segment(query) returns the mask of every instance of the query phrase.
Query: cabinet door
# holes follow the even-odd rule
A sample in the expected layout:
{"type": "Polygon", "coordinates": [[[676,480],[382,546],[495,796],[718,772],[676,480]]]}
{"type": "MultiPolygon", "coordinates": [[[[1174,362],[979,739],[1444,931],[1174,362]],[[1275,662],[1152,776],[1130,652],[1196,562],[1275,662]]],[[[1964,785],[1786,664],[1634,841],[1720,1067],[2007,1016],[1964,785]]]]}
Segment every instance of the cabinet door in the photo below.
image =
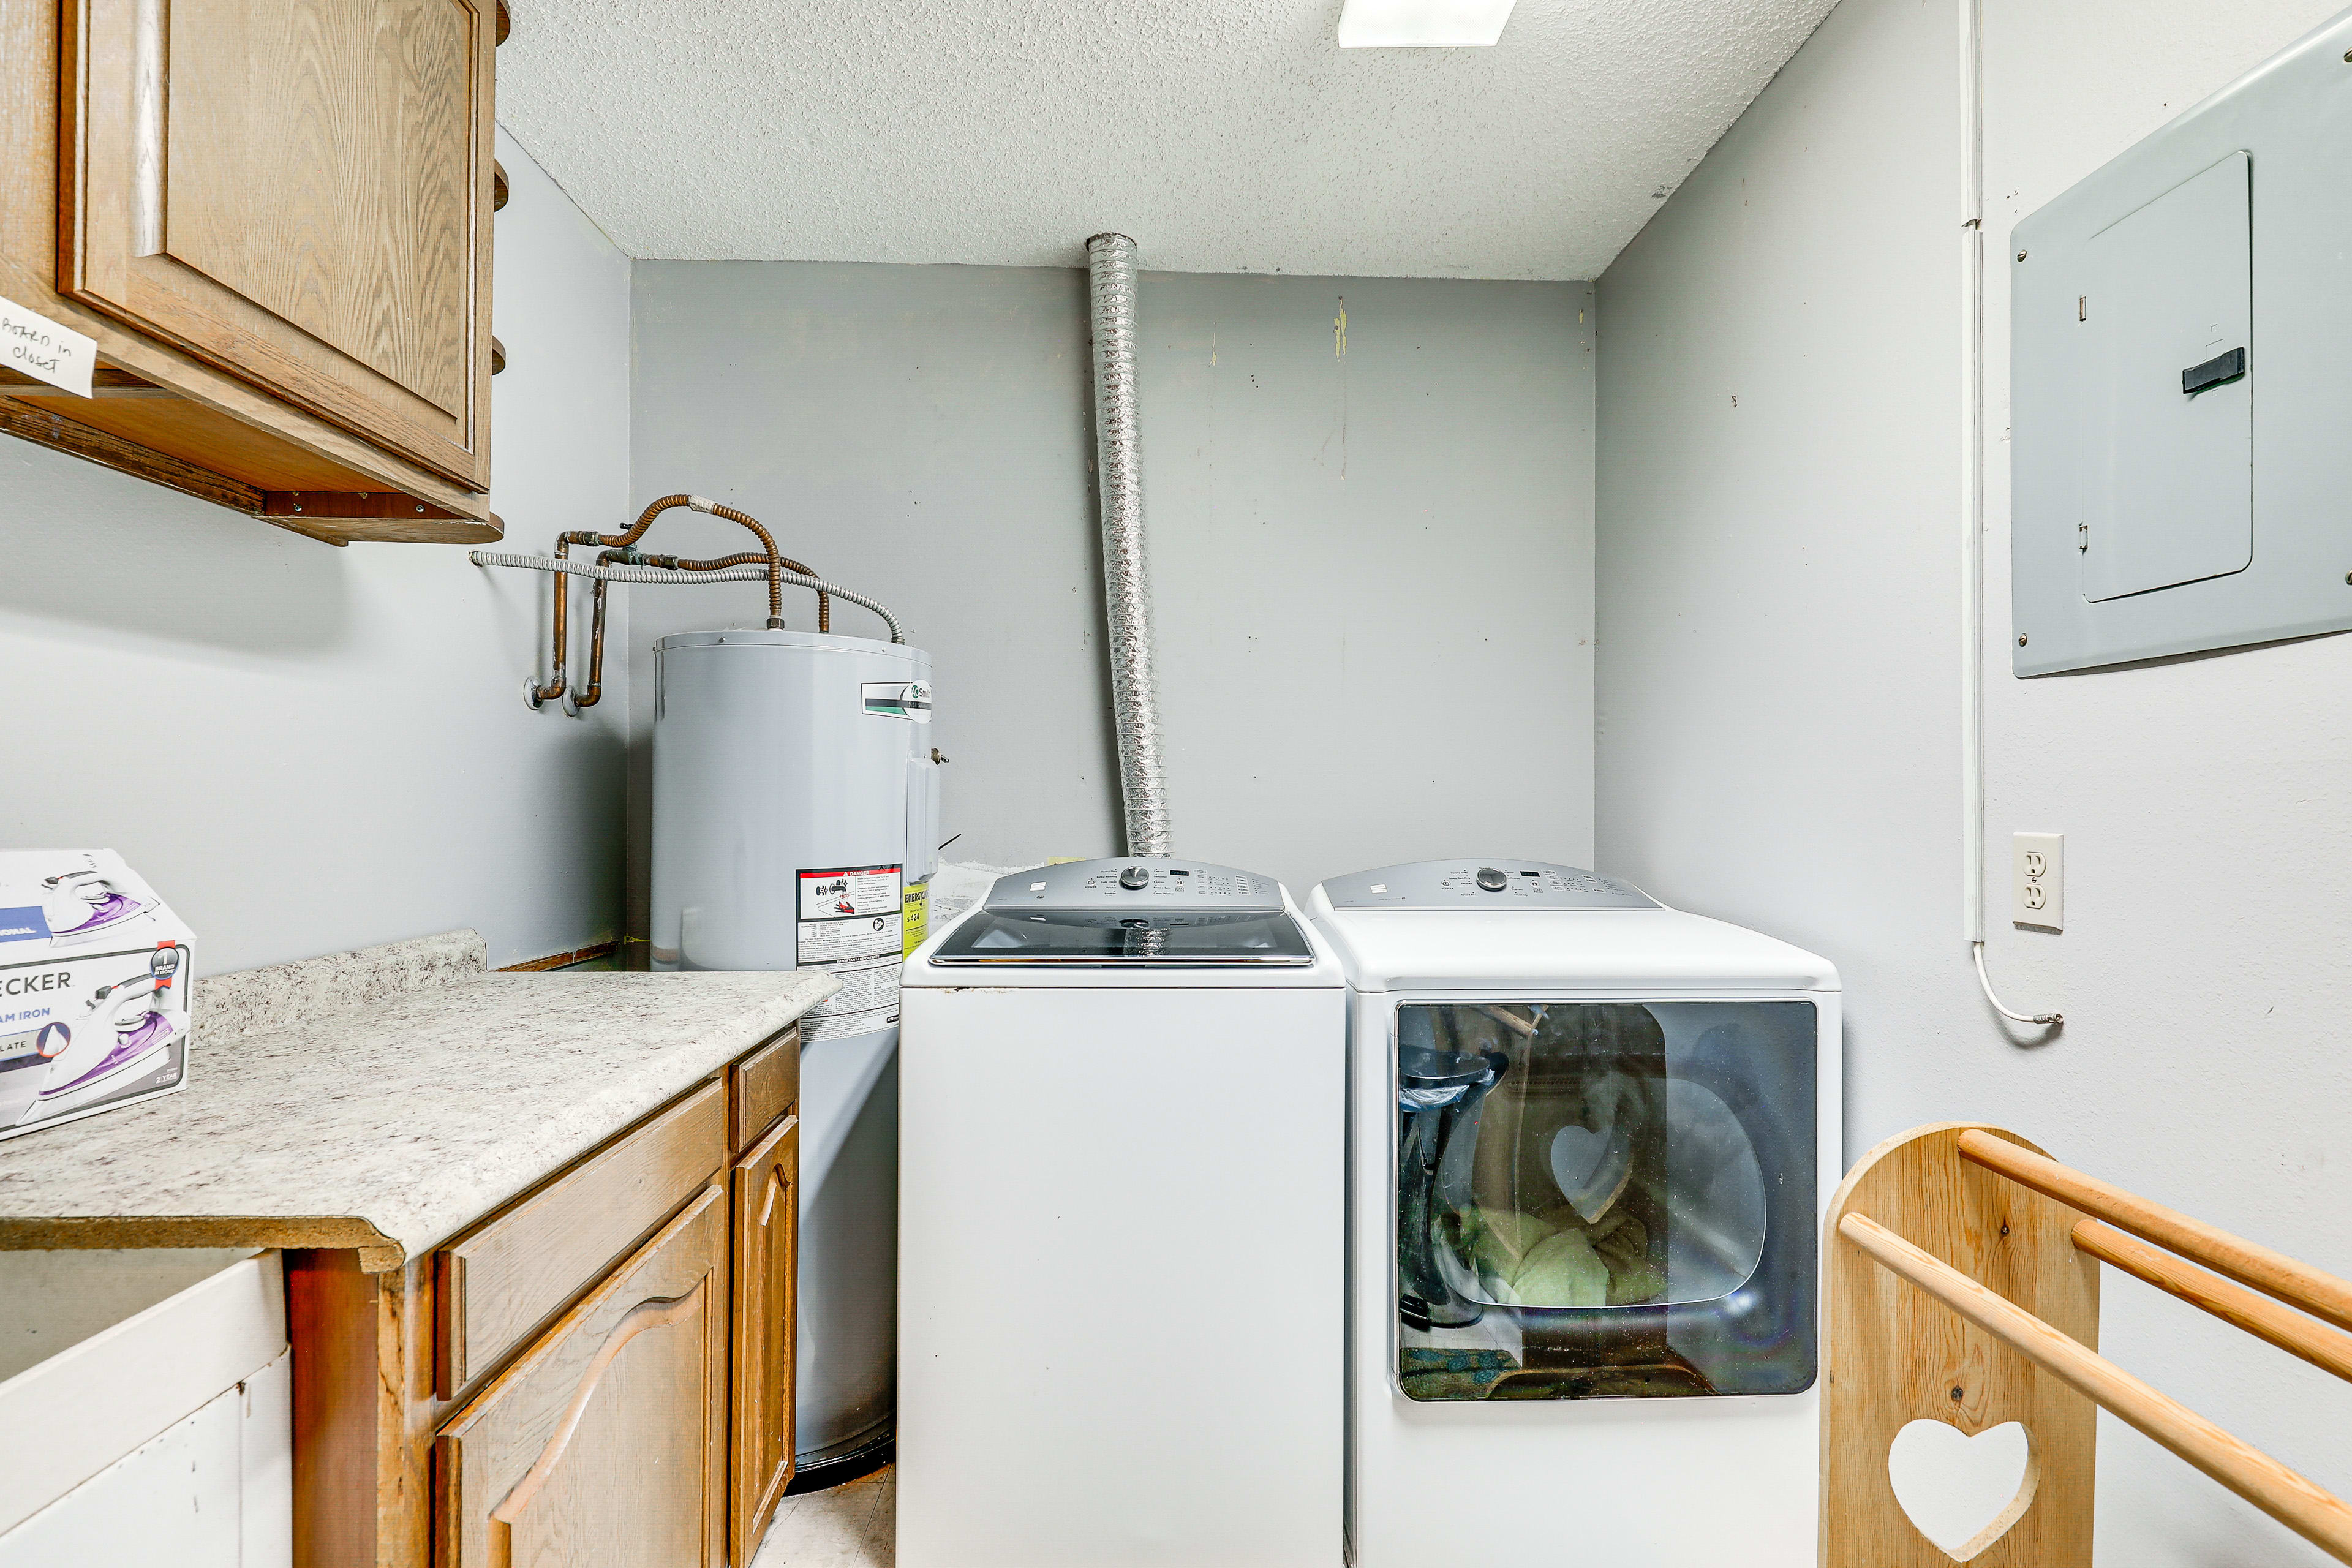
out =
{"type": "Polygon", "coordinates": [[[59,163],[58,290],[476,490],[488,489],[488,308],[494,21],[483,0],[66,0],[64,149],[59,163]]]}
{"type": "Polygon", "coordinates": [[[717,1568],[725,1562],[728,1205],[722,1187],[712,1184],[443,1427],[436,1446],[436,1563],[446,1568],[717,1568]]]}
{"type": "Polygon", "coordinates": [[[735,1233],[733,1435],[730,1495],[730,1531],[735,1568],[746,1568],[793,1471],[793,1426],[799,1123],[796,1116],[785,1120],[733,1167],[732,1177],[735,1233]]]}

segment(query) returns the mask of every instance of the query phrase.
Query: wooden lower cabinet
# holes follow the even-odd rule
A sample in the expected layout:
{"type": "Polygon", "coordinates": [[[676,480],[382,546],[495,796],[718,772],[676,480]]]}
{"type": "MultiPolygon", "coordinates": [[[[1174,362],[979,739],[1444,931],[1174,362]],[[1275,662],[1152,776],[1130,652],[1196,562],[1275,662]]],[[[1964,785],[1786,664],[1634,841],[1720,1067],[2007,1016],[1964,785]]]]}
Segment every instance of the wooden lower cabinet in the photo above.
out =
{"type": "Polygon", "coordinates": [[[713,1184],[442,1426],[436,1451],[436,1563],[448,1568],[719,1568],[725,1564],[730,1317],[730,1206],[725,1188],[713,1184]]]}
{"type": "Polygon", "coordinates": [[[734,1227],[732,1452],[730,1510],[732,1560],[737,1568],[746,1568],[793,1471],[793,1424],[799,1131],[797,1117],[786,1117],[733,1166],[730,1175],[734,1227]]]}
{"type": "Polygon", "coordinates": [[[711,1082],[667,1108],[494,1217],[436,1250],[437,1394],[454,1398],[551,1322],[560,1310],[713,1179],[727,1160],[727,1097],[723,1084],[711,1082]]]}

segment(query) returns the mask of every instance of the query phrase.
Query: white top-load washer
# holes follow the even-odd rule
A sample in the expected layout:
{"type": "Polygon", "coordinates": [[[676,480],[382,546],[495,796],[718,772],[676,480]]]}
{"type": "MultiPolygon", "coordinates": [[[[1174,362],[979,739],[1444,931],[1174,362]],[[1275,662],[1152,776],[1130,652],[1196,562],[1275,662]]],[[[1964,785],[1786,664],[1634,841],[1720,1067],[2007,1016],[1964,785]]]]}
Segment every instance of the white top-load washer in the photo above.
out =
{"type": "Polygon", "coordinates": [[[907,962],[901,1015],[897,1562],[904,1568],[1335,1568],[1342,1555],[1345,1354],[1346,991],[1338,959],[1273,879],[1188,860],[1073,862],[1010,876],[907,962]]]}
{"type": "Polygon", "coordinates": [[[1351,1157],[1349,1521],[1356,1568],[1637,1563],[1647,1568],[1799,1568],[1815,1562],[1818,1435],[1820,1224],[1840,1169],[1840,984],[1827,961],[1753,931],[1664,908],[1627,883],[1570,867],[1498,858],[1402,865],[1326,881],[1308,899],[1309,916],[1339,952],[1350,985],[1351,1157]]]}

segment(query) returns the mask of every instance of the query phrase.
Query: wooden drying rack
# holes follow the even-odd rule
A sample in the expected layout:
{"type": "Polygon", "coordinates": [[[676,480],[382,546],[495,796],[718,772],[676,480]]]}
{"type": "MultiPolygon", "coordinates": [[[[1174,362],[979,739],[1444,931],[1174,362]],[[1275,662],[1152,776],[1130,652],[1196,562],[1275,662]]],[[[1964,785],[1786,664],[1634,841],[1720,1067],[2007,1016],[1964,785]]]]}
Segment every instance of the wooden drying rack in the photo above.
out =
{"type": "Polygon", "coordinates": [[[2352,1563],[2352,1507],[2097,1354],[2099,1262],[2117,1268],[2330,1373],[2352,1381],[2352,1284],[2063,1166],[2014,1133],[1973,1124],[1930,1124],[1878,1145],[1849,1174],[1831,1205],[1826,1251],[1827,1371],[1822,1440],[1822,1562],[1825,1568],[2090,1568],[2096,1409],[2103,1407],[2346,1563],[2352,1563]],[[1970,1436],[2015,1420],[2025,1427],[2031,1453],[2016,1498],[1954,1556],[1916,1530],[1893,1494],[1887,1456],[1899,1430],[1920,1418],[1942,1421],[1970,1436]]]}

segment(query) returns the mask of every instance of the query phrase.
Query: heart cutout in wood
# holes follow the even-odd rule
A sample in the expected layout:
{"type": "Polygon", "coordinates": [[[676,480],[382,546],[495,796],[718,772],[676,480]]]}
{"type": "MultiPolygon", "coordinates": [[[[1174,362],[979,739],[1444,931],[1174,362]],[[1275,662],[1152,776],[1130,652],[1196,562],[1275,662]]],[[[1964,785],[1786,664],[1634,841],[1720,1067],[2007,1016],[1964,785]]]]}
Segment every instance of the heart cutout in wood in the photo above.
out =
{"type": "Polygon", "coordinates": [[[2012,1420],[1970,1436],[1944,1421],[1922,1418],[1908,1423],[1897,1433],[1888,1453],[1888,1475],[1896,1500],[1916,1529],[1954,1562],[1965,1563],[2000,1540],[2032,1504],[2036,1477],[2028,1431],[2012,1420]]]}

